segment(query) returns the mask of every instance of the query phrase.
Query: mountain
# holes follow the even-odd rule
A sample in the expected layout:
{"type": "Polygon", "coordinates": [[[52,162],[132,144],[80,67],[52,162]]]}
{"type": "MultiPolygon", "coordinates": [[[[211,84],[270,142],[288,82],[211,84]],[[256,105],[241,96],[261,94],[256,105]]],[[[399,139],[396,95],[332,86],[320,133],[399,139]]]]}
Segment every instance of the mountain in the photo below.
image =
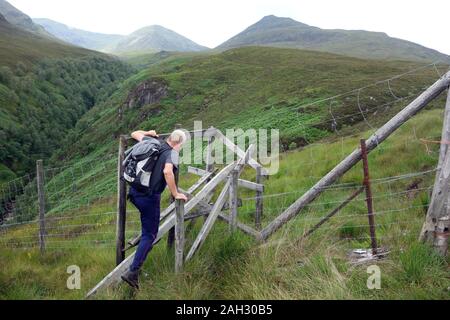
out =
{"type": "Polygon", "coordinates": [[[34,19],[35,22],[43,27],[48,32],[57,38],[77,46],[104,52],[123,54],[130,54],[154,52],[164,51],[185,52],[194,52],[206,50],[208,49],[173,31],[158,25],[147,26],[127,35],[106,34],[87,31],[70,27],[61,23],[48,19],[34,19]]]}
{"type": "Polygon", "coordinates": [[[48,32],[59,39],[77,46],[99,51],[106,51],[125,36],[120,35],[97,33],[70,27],[64,24],[48,19],[33,19],[34,23],[41,25],[48,32]]]}
{"type": "Polygon", "coordinates": [[[43,59],[70,57],[80,57],[90,55],[99,55],[99,53],[89,50],[71,45],[60,40],[50,34],[41,26],[34,23],[28,16],[17,9],[4,0],[0,0],[0,66],[15,66],[19,62],[23,63],[30,66],[43,59]]]}
{"type": "Polygon", "coordinates": [[[111,94],[119,83],[131,74],[130,66],[109,55],[68,44],[56,39],[10,23],[4,15],[0,15],[0,182],[12,179],[17,175],[22,175],[34,170],[36,159],[50,156],[60,145],[60,135],[66,134],[76,123],[79,118],[95,104],[111,94]]]}
{"type": "Polygon", "coordinates": [[[71,45],[50,37],[34,32],[30,31],[12,24],[2,15],[0,21],[0,66],[15,66],[19,61],[28,65],[32,65],[38,61],[49,58],[76,57],[97,54],[93,51],[71,45]]]}
{"type": "Polygon", "coordinates": [[[6,19],[11,24],[29,31],[43,36],[52,37],[43,27],[39,25],[34,23],[31,18],[13,6],[8,2],[4,0],[0,0],[0,12],[6,19]]]}
{"type": "Polygon", "coordinates": [[[115,47],[112,48],[111,52],[117,53],[132,52],[143,52],[168,51],[181,51],[185,52],[190,51],[198,51],[207,50],[208,48],[200,45],[181,35],[173,31],[158,25],[152,25],[140,29],[125,37],[117,43],[115,47]]]}
{"type": "Polygon", "coordinates": [[[425,61],[431,61],[442,60],[447,62],[450,61],[450,57],[437,51],[412,42],[390,37],[385,33],[356,30],[322,29],[305,24],[294,20],[290,18],[284,18],[271,15],[263,18],[259,21],[217,47],[219,49],[226,49],[245,46],[267,46],[293,48],[307,49],[335,53],[360,58],[383,59],[391,59],[425,61]]]}

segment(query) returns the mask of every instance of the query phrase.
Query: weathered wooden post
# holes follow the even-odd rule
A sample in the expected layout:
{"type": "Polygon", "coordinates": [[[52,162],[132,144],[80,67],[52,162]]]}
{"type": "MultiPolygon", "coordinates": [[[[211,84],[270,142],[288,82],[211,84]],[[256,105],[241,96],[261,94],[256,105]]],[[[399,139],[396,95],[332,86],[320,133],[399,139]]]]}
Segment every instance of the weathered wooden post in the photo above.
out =
{"type": "MultiPolygon", "coordinates": [[[[208,172],[213,172],[214,170],[214,153],[213,144],[215,140],[215,136],[212,133],[216,130],[215,128],[211,126],[206,132],[209,134],[208,139],[206,150],[206,166],[205,170],[208,172]]],[[[207,221],[208,215],[204,215],[203,218],[205,223],[207,221]]],[[[195,220],[192,220],[192,223],[195,223],[195,220]]]]}
{"type": "Polygon", "coordinates": [[[450,142],[450,89],[447,96],[443,126],[441,139],[440,152],[432,197],[427,213],[426,220],[422,228],[420,239],[433,244],[437,251],[442,255],[446,255],[448,244],[450,212],[450,150],[449,146],[450,142]]]}
{"type": "Polygon", "coordinates": [[[124,154],[127,144],[126,136],[122,135],[119,138],[118,160],[117,167],[117,206],[116,229],[116,265],[118,265],[124,260],[125,256],[125,238],[126,216],[126,197],[127,189],[125,180],[122,178],[124,169],[123,166],[124,154]]]}
{"type": "MultiPolygon", "coordinates": [[[[168,233],[167,241],[167,245],[168,249],[174,248],[173,247],[175,239],[175,228],[171,228],[168,233]]],[[[178,188],[179,176],[179,168],[177,169],[175,173],[175,182],[178,188]]],[[[175,131],[175,129],[179,129],[181,128],[181,124],[176,124],[174,128],[175,131]]],[[[171,203],[175,201],[176,200],[172,197],[174,196],[170,196],[170,201],[171,203]]]]}
{"type": "MultiPolygon", "coordinates": [[[[214,135],[210,135],[208,138],[208,142],[206,152],[206,171],[211,172],[214,170],[214,163],[213,158],[214,154],[213,146],[212,146],[215,139],[214,135]]],[[[210,130],[213,130],[212,126],[211,128],[210,126],[210,130]]]]}
{"type": "MultiPolygon", "coordinates": [[[[259,189],[256,190],[255,209],[255,225],[258,230],[261,228],[261,220],[263,212],[263,191],[259,189]]],[[[256,183],[261,185],[263,177],[262,176],[261,167],[257,167],[256,170],[256,183]]]]}
{"type": "Polygon", "coordinates": [[[362,160],[363,164],[364,180],[363,185],[364,183],[366,194],[366,200],[368,212],[368,216],[370,232],[372,253],[374,257],[377,253],[377,243],[375,230],[375,226],[373,209],[373,205],[371,188],[369,171],[366,144],[365,138],[360,140],[362,160]]]}
{"type": "Polygon", "coordinates": [[[175,227],[175,272],[178,273],[182,272],[183,268],[184,250],[185,235],[184,220],[184,201],[176,198],[175,203],[176,216],[175,227]]]}
{"type": "Polygon", "coordinates": [[[446,217],[440,217],[437,222],[437,225],[435,231],[435,238],[433,244],[433,246],[438,253],[443,256],[447,256],[448,246],[449,231],[450,225],[450,220],[449,216],[444,216],[446,217]]]}
{"type": "Polygon", "coordinates": [[[44,183],[44,179],[43,160],[37,160],[36,164],[37,178],[38,204],[39,202],[39,238],[40,250],[43,254],[45,250],[45,237],[46,233],[45,228],[45,198],[44,183]]]}
{"type": "Polygon", "coordinates": [[[229,228],[230,232],[234,232],[236,230],[237,224],[237,217],[238,195],[238,182],[239,170],[233,169],[229,176],[230,182],[229,203],[230,219],[229,228]]]}

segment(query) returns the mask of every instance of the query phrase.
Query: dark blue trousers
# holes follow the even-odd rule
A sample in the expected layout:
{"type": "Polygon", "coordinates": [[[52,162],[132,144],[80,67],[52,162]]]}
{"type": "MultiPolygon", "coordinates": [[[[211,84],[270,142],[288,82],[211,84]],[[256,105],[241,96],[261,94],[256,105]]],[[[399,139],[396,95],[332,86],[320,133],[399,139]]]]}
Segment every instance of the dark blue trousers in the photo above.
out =
{"type": "Polygon", "coordinates": [[[141,226],[141,239],[132,263],[130,267],[130,271],[136,271],[140,269],[144,262],[148,254],[151,250],[158,233],[160,216],[160,202],[161,194],[152,194],[148,195],[140,192],[131,187],[128,196],[130,200],[140,212],[141,226]]]}

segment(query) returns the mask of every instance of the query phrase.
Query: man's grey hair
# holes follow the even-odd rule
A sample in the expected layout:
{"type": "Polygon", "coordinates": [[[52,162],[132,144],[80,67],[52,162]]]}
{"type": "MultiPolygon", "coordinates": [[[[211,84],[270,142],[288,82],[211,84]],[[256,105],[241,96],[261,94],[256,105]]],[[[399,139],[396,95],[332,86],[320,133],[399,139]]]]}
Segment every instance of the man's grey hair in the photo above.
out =
{"type": "Polygon", "coordinates": [[[187,139],[187,137],[184,131],[179,129],[177,129],[172,132],[168,138],[168,141],[178,144],[183,144],[187,139]]]}

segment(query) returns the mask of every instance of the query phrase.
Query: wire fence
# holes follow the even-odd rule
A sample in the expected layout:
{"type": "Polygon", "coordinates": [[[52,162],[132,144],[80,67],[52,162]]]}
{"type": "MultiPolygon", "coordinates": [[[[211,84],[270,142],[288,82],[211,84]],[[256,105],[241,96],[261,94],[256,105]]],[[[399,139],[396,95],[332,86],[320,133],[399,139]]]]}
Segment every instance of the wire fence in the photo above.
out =
{"type": "MultiPolygon", "coordinates": [[[[357,146],[356,139],[376,129],[379,122],[416,97],[441,74],[435,63],[427,65],[381,81],[306,104],[294,104],[277,113],[281,117],[285,112],[294,115],[291,131],[304,133],[303,137],[307,145],[297,150],[302,155],[297,164],[288,160],[288,165],[280,167],[278,175],[296,178],[286,183],[277,183],[275,177],[266,181],[266,189],[263,197],[263,227],[287,208],[329,170],[357,146]],[[304,118],[305,110],[315,113],[316,107],[326,111],[323,116],[304,118]],[[332,152],[323,152],[328,146],[333,147],[332,152]],[[356,132],[349,132],[349,125],[356,132]],[[423,77],[419,81],[413,77],[423,77]],[[437,73],[433,77],[429,73],[437,73]]],[[[115,237],[117,166],[117,153],[100,155],[87,160],[44,169],[44,189],[46,206],[45,233],[46,248],[59,250],[92,247],[114,248],[115,237]]],[[[389,170],[377,170],[371,179],[377,230],[387,230],[402,224],[404,212],[423,212],[427,210],[429,193],[432,189],[439,149],[439,144],[426,144],[414,125],[408,134],[387,141],[373,152],[380,154],[403,150],[414,150],[422,153],[420,163],[408,167],[409,171],[393,172],[389,170]]],[[[0,185],[0,248],[31,249],[39,246],[38,192],[35,173],[31,173],[0,185]]],[[[327,188],[297,219],[293,227],[300,234],[304,233],[315,223],[323,219],[328,211],[344,202],[352,190],[361,187],[362,173],[357,167],[349,173],[349,177],[327,188]]],[[[333,218],[330,226],[320,227],[341,239],[357,241],[367,239],[362,230],[368,229],[365,197],[361,194],[333,218]]],[[[239,218],[243,223],[253,224],[256,196],[251,191],[243,190],[240,194],[239,218]]],[[[130,204],[127,211],[126,236],[130,238],[140,233],[139,212],[130,204]]],[[[384,166],[384,163],[377,163],[377,158],[371,163],[371,167],[384,166]]],[[[389,239],[389,234],[382,234],[378,239],[389,239]]]]}
{"type": "MultiPolygon", "coordinates": [[[[414,212],[427,209],[427,204],[415,201],[422,196],[427,196],[432,188],[432,180],[436,169],[375,179],[371,182],[374,190],[373,200],[376,208],[374,214],[377,222],[375,226],[378,230],[387,229],[394,225],[398,225],[405,219],[401,215],[406,212],[414,212]],[[428,182],[407,190],[399,189],[405,185],[405,181],[411,181],[419,177],[428,182]]],[[[113,248],[115,243],[115,225],[116,211],[112,210],[98,213],[73,213],[69,215],[53,215],[46,217],[46,233],[45,237],[46,249],[68,249],[90,247],[113,248]]],[[[333,224],[329,226],[322,226],[321,230],[326,232],[333,231],[347,240],[361,240],[361,230],[369,228],[364,195],[360,195],[345,209],[333,218],[333,224]]],[[[354,189],[360,185],[349,186],[345,183],[336,185],[324,191],[324,195],[329,194],[332,199],[325,201],[320,199],[312,203],[305,209],[305,213],[297,219],[297,224],[301,234],[306,231],[313,225],[326,217],[327,210],[337,206],[345,201],[349,188],[354,189]]],[[[0,226],[0,247],[11,248],[37,248],[39,244],[39,220],[18,222],[0,226]]],[[[300,189],[289,192],[268,194],[263,195],[264,213],[267,223],[287,208],[297,196],[307,190],[300,189]],[[270,203],[273,198],[277,204],[270,203]]],[[[138,211],[132,206],[127,210],[126,235],[129,240],[140,233],[140,221],[138,211]]],[[[239,217],[242,222],[249,224],[253,223],[255,197],[241,198],[242,204],[239,210],[239,217]]],[[[115,205],[114,201],[110,202],[115,205]]]]}

